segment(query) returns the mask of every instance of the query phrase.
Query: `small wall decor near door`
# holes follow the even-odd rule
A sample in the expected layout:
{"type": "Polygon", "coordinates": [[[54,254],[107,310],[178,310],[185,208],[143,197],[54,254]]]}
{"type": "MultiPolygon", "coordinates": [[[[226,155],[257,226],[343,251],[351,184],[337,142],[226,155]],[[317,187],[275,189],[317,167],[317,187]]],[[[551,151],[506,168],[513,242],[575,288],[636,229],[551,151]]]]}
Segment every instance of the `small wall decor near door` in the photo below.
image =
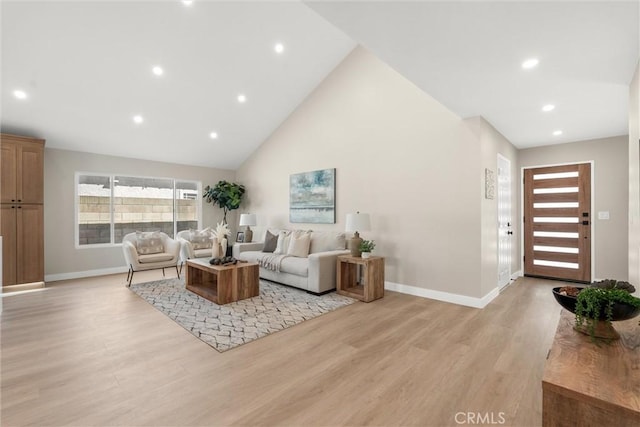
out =
{"type": "Polygon", "coordinates": [[[335,168],[294,174],[290,175],[290,222],[295,223],[335,223],[335,168]]]}
{"type": "Polygon", "coordinates": [[[524,170],[524,275],[559,279],[586,283],[591,281],[591,165],[588,163],[527,169],[524,170]]]}
{"type": "Polygon", "coordinates": [[[493,170],[485,168],[485,198],[493,200],[495,197],[495,174],[493,170]]]}

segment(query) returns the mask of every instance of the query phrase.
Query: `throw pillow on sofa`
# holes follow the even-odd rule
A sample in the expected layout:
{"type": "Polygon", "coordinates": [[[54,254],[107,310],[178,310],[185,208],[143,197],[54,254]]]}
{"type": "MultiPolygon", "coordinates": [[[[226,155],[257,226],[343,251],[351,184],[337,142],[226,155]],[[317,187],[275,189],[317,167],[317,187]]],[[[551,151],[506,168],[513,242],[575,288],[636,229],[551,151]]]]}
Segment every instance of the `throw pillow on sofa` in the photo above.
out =
{"type": "Polygon", "coordinates": [[[265,236],[264,242],[264,246],[262,252],[269,253],[273,253],[276,249],[277,248],[278,236],[273,234],[268,230],[267,229],[265,236]]]}
{"type": "Polygon", "coordinates": [[[290,231],[282,230],[284,231],[280,231],[278,236],[276,248],[273,253],[276,254],[286,254],[288,249],[289,243],[291,236],[291,231],[290,231]]]}
{"type": "Polygon", "coordinates": [[[306,258],[309,254],[310,243],[311,237],[310,233],[306,232],[302,232],[300,233],[294,233],[290,238],[289,245],[287,250],[287,254],[295,257],[306,258]]]}

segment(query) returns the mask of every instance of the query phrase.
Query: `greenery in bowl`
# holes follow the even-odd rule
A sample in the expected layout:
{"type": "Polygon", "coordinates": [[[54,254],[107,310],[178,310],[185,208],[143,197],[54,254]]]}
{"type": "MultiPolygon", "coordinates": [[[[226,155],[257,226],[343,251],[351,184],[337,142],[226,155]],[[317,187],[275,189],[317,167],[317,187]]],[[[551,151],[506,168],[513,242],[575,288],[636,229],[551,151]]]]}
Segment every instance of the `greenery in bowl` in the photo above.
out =
{"type": "Polygon", "coordinates": [[[372,240],[362,240],[362,241],[359,246],[360,253],[361,252],[372,252],[375,247],[375,242],[372,240]]]}
{"type": "Polygon", "coordinates": [[[576,328],[586,328],[593,340],[595,337],[595,331],[598,321],[602,321],[610,325],[612,320],[614,320],[614,304],[620,304],[627,305],[640,310],[640,299],[630,294],[636,290],[628,282],[620,282],[613,280],[605,280],[605,281],[593,283],[592,286],[581,290],[578,294],[575,308],[576,328]]]}

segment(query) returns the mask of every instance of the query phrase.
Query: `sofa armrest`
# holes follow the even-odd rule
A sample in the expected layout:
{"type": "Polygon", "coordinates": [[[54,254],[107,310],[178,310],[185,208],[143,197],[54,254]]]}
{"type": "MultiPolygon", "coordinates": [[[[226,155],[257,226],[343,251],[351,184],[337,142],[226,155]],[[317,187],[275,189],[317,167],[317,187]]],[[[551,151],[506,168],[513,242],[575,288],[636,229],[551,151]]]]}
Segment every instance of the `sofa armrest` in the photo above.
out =
{"type": "Polygon", "coordinates": [[[309,255],[308,278],[308,290],[312,292],[319,293],[331,290],[336,288],[336,274],[337,256],[346,255],[350,254],[350,250],[336,250],[332,251],[314,253],[309,255]]]}
{"type": "Polygon", "coordinates": [[[232,250],[232,254],[234,258],[238,258],[242,252],[253,251],[261,251],[264,246],[264,242],[254,242],[250,243],[237,243],[233,244],[232,250]]]}

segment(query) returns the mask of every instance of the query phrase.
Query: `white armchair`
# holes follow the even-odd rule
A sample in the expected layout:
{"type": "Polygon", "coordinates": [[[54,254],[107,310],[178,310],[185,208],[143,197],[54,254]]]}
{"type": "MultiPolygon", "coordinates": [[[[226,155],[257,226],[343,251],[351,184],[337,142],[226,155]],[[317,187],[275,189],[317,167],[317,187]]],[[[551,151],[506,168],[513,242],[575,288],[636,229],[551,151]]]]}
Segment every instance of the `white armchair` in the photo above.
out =
{"type": "Polygon", "coordinates": [[[161,232],[137,233],[129,233],[123,237],[123,251],[126,262],[129,267],[127,281],[130,287],[134,272],[155,269],[162,269],[164,277],[164,268],[171,267],[175,267],[179,278],[178,262],[180,258],[180,250],[181,246],[179,242],[171,238],[166,234],[161,232]]]}
{"type": "Polygon", "coordinates": [[[208,227],[207,228],[203,230],[183,230],[177,233],[176,240],[181,244],[180,255],[180,266],[189,259],[212,257],[212,241],[213,235],[208,227]]]}

